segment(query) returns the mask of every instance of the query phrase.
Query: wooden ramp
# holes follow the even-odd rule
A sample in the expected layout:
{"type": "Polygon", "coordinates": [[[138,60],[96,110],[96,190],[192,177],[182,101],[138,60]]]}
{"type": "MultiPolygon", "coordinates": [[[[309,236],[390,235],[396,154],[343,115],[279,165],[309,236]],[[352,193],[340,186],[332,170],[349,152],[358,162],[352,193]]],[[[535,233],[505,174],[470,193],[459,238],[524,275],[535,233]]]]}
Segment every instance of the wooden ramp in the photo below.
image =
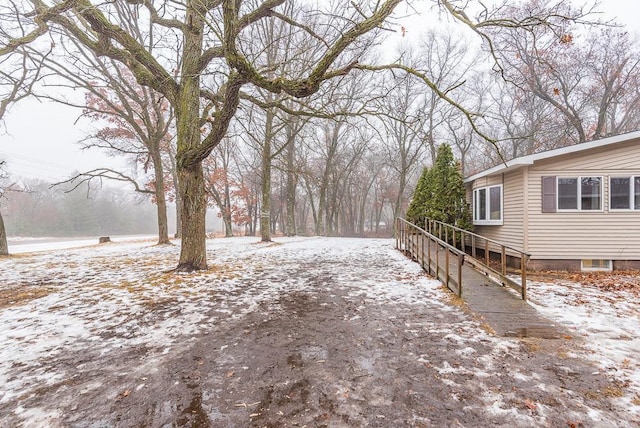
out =
{"type": "Polygon", "coordinates": [[[498,282],[499,280],[490,276],[486,271],[481,272],[473,267],[472,263],[460,262],[461,252],[416,226],[409,234],[406,228],[397,240],[397,247],[422,266],[427,273],[439,279],[464,300],[469,309],[480,317],[498,336],[513,337],[561,338],[567,334],[561,327],[540,314],[522,298],[520,293],[498,282]],[[459,278],[461,286],[457,283],[459,278]]]}
{"type": "Polygon", "coordinates": [[[559,338],[566,334],[560,327],[541,315],[526,301],[521,299],[516,292],[491,280],[484,274],[477,271],[469,265],[463,265],[463,299],[471,311],[481,316],[488,325],[500,336],[523,337],[559,338]]]}

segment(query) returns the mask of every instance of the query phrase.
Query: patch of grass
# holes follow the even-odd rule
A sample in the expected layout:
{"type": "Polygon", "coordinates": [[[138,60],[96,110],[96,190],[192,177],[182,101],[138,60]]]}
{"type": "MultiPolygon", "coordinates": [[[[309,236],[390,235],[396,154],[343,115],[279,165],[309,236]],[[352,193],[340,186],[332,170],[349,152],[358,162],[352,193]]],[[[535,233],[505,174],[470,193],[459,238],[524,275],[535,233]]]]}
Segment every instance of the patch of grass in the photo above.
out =
{"type": "Polygon", "coordinates": [[[77,269],[80,265],[78,262],[65,260],[58,260],[54,261],[50,261],[45,263],[42,268],[49,270],[55,270],[59,271],[72,270],[77,269]]]}
{"type": "Polygon", "coordinates": [[[267,242],[259,241],[254,244],[255,245],[262,245],[266,247],[282,246],[281,245],[283,244],[279,242],[267,242]]]}
{"type": "Polygon", "coordinates": [[[10,254],[7,256],[0,256],[0,259],[25,259],[32,258],[33,256],[33,254],[29,253],[23,253],[19,254],[10,254]]]}
{"type": "Polygon", "coordinates": [[[604,397],[622,397],[624,396],[624,392],[623,388],[617,385],[607,385],[603,390],[602,392],[604,397]]]}
{"type": "Polygon", "coordinates": [[[536,338],[522,338],[521,340],[523,344],[528,352],[537,352],[541,350],[541,347],[540,340],[536,338]]]}
{"type": "Polygon", "coordinates": [[[595,400],[605,398],[619,398],[625,396],[623,385],[619,384],[621,383],[614,382],[597,391],[590,391],[585,394],[587,398],[595,400]]]}
{"type": "Polygon", "coordinates": [[[167,271],[154,273],[147,277],[147,282],[153,286],[167,286],[176,287],[187,286],[198,281],[200,279],[205,279],[206,281],[219,280],[230,280],[240,278],[239,272],[243,269],[241,265],[225,264],[217,264],[209,266],[207,270],[184,273],[183,272],[177,273],[173,271],[167,271]]]}
{"type": "Polygon", "coordinates": [[[157,310],[167,308],[174,308],[176,303],[175,299],[169,298],[160,298],[156,299],[150,298],[146,298],[142,300],[141,305],[146,308],[150,310],[157,310]]]}
{"type": "Polygon", "coordinates": [[[484,331],[491,335],[495,335],[496,333],[494,329],[486,322],[482,322],[480,326],[484,331]]]}
{"type": "Polygon", "coordinates": [[[465,302],[463,298],[459,297],[455,294],[444,284],[442,284],[440,288],[445,294],[446,298],[446,302],[454,306],[460,307],[464,307],[465,306],[465,302]]]}
{"type": "Polygon", "coordinates": [[[0,308],[4,308],[21,305],[46,296],[55,291],[55,289],[50,287],[44,287],[40,286],[36,287],[30,286],[23,286],[0,290],[0,308]]]}

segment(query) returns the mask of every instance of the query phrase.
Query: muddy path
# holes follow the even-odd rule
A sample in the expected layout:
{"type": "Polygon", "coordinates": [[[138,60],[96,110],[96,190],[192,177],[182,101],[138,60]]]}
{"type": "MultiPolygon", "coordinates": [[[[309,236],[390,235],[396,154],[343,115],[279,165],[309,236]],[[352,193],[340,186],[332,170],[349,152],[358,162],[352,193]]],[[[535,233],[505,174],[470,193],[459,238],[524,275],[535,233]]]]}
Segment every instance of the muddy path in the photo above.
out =
{"type": "MultiPolygon", "coordinates": [[[[594,366],[573,356],[571,349],[581,345],[574,339],[526,340],[494,337],[466,312],[448,302],[448,292],[437,285],[424,286],[422,273],[407,268],[403,260],[361,260],[340,256],[326,259],[326,252],[311,258],[264,256],[270,261],[240,280],[237,293],[247,293],[294,278],[303,286],[290,286],[267,298],[254,300],[241,316],[212,289],[202,298],[208,302],[197,319],[198,329],[189,328],[171,347],[160,340],[132,341],[118,349],[104,349],[99,342],[128,331],[102,327],[101,335],[77,339],[84,342],[72,352],[60,352],[36,366],[43,376],[49,369],[61,374],[55,379],[26,393],[15,391],[0,396],[0,426],[95,427],[317,427],[561,426],[636,426],[640,419],[612,401],[625,386],[599,372],[594,366]]],[[[164,314],[181,319],[180,300],[162,299],[162,304],[146,306],[136,317],[153,328],[154,319],[164,314]]],[[[17,358],[11,376],[27,373],[17,358]]]]}

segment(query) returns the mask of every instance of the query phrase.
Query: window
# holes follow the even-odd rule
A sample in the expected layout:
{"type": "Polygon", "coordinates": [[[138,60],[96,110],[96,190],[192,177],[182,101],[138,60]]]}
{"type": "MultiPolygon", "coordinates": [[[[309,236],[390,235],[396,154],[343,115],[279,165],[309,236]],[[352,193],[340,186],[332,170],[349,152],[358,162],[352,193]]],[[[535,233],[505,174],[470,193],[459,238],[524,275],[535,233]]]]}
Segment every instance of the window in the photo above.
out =
{"type": "Polygon", "coordinates": [[[502,188],[498,186],[493,187],[489,188],[489,220],[501,220],[502,216],[501,202],[502,188]]]}
{"type": "Polygon", "coordinates": [[[559,177],[557,180],[557,204],[558,210],[576,210],[585,211],[602,210],[602,184],[603,182],[602,177],[559,177]]]}
{"type": "Polygon", "coordinates": [[[589,259],[582,259],[581,262],[581,271],[612,271],[612,265],[611,260],[589,259]]]}
{"type": "Polygon", "coordinates": [[[640,210],[640,176],[624,176],[620,177],[610,177],[610,201],[609,210],[640,210]]]}
{"type": "Polygon", "coordinates": [[[558,209],[563,210],[573,210],[578,209],[577,200],[578,202],[578,193],[577,178],[558,178],[558,209]]]}
{"type": "Polygon", "coordinates": [[[483,187],[474,190],[473,195],[473,216],[474,224],[479,225],[502,225],[502,205],[503,207],[502,185],[496,185],[494,186],[483,187]]]}

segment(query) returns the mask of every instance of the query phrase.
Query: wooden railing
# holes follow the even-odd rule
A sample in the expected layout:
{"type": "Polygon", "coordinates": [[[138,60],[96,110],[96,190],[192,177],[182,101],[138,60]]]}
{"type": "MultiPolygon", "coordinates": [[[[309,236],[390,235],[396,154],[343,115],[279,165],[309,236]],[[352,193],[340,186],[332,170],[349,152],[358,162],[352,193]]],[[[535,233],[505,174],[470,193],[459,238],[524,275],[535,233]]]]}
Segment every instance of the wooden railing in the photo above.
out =
{"type": "Polygon", "coordinates": [[[518,249],[507,246],[499,242],[449,224],[434,220],[428,219],[424,222],[426,231],[468,255],[466,261],[478,270],[497,282],[505,286],[509,286],[519,291],[523,300],[527,300],[527,273],[526,268],[530,255],[518,249]],[[507,269],[510,263],[512,267],[519,267],[521,279],[520,284],[507,277],[507,269]]]}
{"type": "Polygon", "coordinates": [[[458,297],[462,297],[462,269],[465,259],[465,253],[429,232],[401,218],[396,219],[396,248],[406,253],[419,263],[428,274],[437,278],[445,284],[452,292],[456,293],[458,297]]]}

